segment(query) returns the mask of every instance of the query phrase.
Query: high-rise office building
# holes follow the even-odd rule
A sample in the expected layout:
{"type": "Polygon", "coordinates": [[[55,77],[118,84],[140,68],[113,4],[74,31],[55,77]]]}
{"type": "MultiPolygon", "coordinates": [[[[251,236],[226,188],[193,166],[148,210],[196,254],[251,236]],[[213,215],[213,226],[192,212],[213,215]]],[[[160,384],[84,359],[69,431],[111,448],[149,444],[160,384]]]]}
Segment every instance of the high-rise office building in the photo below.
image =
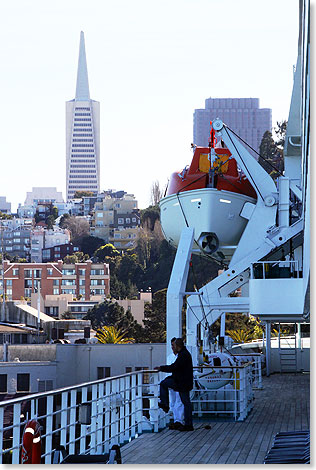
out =
{"type": "Polygon", "coordinates": [[[271,132],[272,126],[272,110],[267,108],[259,108],[259,98],[209,98],[205,100],[205,109],[196,109],[194,113],[193,143],[199,146],[208,146],[208,141],[210,133],[210,121],[219,118],[254,149],[258,152],[263,135],[267,130],[271,132]]]}
{"type": "Polygon", "coordinates": [[[67,201],[73,198],[76,191],[91,191],[97,194],[100,190],[100,103],[90,98],[85,46],[84,33],[81,31],[80,38],[79,58],[78,65],[76,91],[75,99],[66,102],[66,187],[67,201]]]}

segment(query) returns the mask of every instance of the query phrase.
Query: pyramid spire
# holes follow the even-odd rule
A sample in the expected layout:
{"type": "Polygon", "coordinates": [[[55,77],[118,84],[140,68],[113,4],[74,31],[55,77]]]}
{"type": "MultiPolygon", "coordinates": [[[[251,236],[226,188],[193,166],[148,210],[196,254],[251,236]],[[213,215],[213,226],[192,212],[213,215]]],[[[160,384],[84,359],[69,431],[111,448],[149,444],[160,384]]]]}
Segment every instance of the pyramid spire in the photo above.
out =
{"type": "Polygon", "coordinates": [[[76,95],[75,100],[78,101],[86,101],[90,100],[89,88],[88,75],[86,57],[85,47],[84,32],[81,31],[80,36],[80,40],[79,55],[77,75],[76,91],[76,95]]]}

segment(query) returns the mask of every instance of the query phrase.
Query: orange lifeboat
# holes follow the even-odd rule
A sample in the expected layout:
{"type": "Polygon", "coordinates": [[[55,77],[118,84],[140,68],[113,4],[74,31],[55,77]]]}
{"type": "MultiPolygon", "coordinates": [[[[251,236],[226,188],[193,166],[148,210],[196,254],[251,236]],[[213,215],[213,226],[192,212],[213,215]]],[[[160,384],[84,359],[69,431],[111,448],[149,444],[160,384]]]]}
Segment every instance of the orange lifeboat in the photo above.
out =
{"type": "Polygon", "coordinates": [[[177,247],[182,229],[186,226],[193,227],[195,232],[193,248],[199,250],[205,255],[211,255],[222,260],[231,258],[243,232],[248,220],[246,213],[252,210],[251,206],[245,209],[246,204],[254,207],[257,199],[257,194],[247,178],[238,167],[236,161],[229,150],[221,146],[216,146],[215,132],[212,127],[209,147],[196,147],[190,166],[185,167],[181,172],[174,172],[171,176],[165,196],[160,202],[161,218],[162,229],[165,237],[173,246],[177,247]]]}

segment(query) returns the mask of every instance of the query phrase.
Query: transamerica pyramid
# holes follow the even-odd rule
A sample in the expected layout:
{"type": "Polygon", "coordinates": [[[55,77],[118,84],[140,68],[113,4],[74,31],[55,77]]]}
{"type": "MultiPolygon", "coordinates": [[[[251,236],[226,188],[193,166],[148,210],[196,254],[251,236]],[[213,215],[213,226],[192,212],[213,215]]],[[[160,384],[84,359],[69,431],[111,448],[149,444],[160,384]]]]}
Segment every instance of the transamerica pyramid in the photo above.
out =
{"type": "Polygon", "coordinates": [[[73,198],[76,191],[90,191],[96,194],[100,191],[100,103],[90,98],[87,63],[86,59],[85,42],[84,33],[80,32],[80,37],[79,56],[78,63],[76,89],[75,99],[66,102],[66,186],[67,202],[73,198]]]}

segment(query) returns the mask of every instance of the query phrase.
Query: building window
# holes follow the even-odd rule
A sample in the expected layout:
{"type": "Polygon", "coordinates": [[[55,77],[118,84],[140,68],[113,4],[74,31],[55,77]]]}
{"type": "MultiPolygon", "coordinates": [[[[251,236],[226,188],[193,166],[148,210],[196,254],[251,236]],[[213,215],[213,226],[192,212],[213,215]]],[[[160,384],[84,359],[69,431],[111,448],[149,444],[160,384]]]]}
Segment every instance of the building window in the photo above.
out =
{"type": "Polygon", "coordinates": [[[53,269],[51,268],[47,268],[47,275],[51,276],[52,274],[53,276],[53,269]]]}
{"type": "Polygon", "coordinates": [[[24,291],[24,297],[28,298],[31,297],[32,289],[30,288],[25,288],[24,291]]]}
{"type": "Polygon", "coordinates": [[[118,218],[118,224],[124,224],[124,219],[122,218],[118,218]]]}
{"type": "Polygon", "coordinates": [[[91,279],[91,285],[95,286],[96,285],[104,285],[104,279],[91,279]]]}
{"type": "Polygon", "coordinates": [[[6,394],[7,390],[7,374],[0,374],[0,393],[4,393],[5,392],[6,394]]]}
{"type": "Polygon", "coordinates": [[[75,275],[75,269],[63,269],[62,272],[63,275],[75,275]]]}
{"type": "Polygon", "coordinates": [[[25,374],[21,373],[23,374],[17,374],[17,392],[29,392],[30,390],[30,374],[25,374]]]}
{"type": "Polygon", "coordinates": [[[104,275],[104,269],[92,269],[91,271],[91,275],[104,275]]]}
{"type": "Polygon", "coordinates": [[[41,270],[39,269],[34,269],[34,278],[41,279],[41,270]]]}
{"type": "Polygon", "coordinates": [[[94,289],[94,295],[104,295],[104,289],[94,289]]]}
{"type": "Polygon", "coordinates": [[[75,295],[76,294],[76,290],[74,289],[62,289],[62,294],[71,294],[75,295]]]}
{"type": "Polygon", "coordinates": [[[126,218],[126,223],[129,224],[130,224],[131,220],[130,218],[126,218]]]}
{"type": "Polygon", "coordinates": [[[125,367],[126,374],[127,373],[131,373],[132,371],[132,367],[125,367]]]}
{"type": "Polygon", "coordinates": [[[85,286],[85,279],[79,279],[79,286],[85,286]]]}
{"type": "Polygon", "coordinates": [[[59,295],[59,288],[53,288],[53,295],[59,295]]]}
{"type": "Polygon", "coordinates": [[[17,268],[13,269],[13,274],[14,276],[18,276],[19,274],[19,270],[20,269],[17,268]]]}
{"type": "Polygon", "coordinates": [[[24,277],[27,278],[32,278],[32,270],[28,269],[25,269],[24,272],[24,277]]]}
{"type": "Polygon", "coordinates": [[[111,375],[111,368],[109,367],[97,367],[98,380],[112,376],[111,375]]]}
{"type": "Polygon", "coordinates": [[[39,380],[38,383],[38,392],[45,392],[53,389],[53,380],[39,380]]]}
{"type": "Polygon", "coordinates": [[[12,286],[12,279],[8,279],[6,282],[7,287],[8,286],[12,286]]]}
{"type": "Polygon", "coordinates": [[[73,279],[74,280],[70,279],[62,279],[61,285],[62,283],[63,287],[64,285],[69,286],[74,286],[76,285],[76,281],[73,279]]]}

